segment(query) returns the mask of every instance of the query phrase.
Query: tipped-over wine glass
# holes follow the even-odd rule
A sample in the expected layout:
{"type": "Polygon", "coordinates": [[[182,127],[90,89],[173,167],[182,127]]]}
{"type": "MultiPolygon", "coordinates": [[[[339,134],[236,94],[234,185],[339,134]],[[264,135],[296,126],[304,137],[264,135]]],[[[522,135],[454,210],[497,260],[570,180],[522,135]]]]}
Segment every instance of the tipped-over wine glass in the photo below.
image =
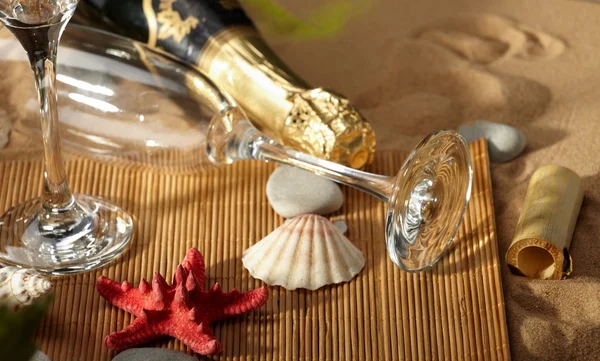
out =
{"type": "MultiPolygon", "coordinates": [[[[396,176],[391,177],[367,173],[297,152],[280,144],[252,125],[243,112],[204,75],[171,57],[125,38],[78,26],[70,26],[65,33],[61,47],[61,65],[58,72],[60,88],[62,139],[71,149],[90,155],[144,163],[159,167],[172,166],[198,169],[250,159],[283,163],[304,169],[333,180],[359,189],[387,202],[386,244],[391,261],[406,271],[418,271],[428,268],[438,260],[454,239],[470,196],[472,177],[471,160],[466,142],[454,131],[436,131],[421,141],[406,160],[396,176]]],[[[8,244],[2,229],[0,262],[20,264],[15,256],[2,250],[8,244]]],[[[29,242],[22,241],[24,249],[34,251],[29,242]]],[[[5,216],[4,227],[9,224],[5,216]]]]}

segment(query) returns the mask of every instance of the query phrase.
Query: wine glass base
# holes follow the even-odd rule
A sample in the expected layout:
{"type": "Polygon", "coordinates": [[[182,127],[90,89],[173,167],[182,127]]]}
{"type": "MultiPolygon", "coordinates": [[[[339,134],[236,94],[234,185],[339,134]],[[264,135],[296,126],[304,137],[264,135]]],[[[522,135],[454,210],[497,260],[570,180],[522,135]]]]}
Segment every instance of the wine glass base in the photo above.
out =
{"type": "Polygon", "coordinates": [[[468,146],[462,137],[453,131],[439,131],[431,134],[419,143],[404,164],[396,177],[388,204],[388,218],[386,224],[386,244],[389,256],[395,264],[406,271],[413,272],[425,270],[435,264],[452,243],[458,231],[470,197],[472,182],[472,170],[470,153],[468,146]]]}
{"type": "Polygon", "coordinates": [[[74,220],[65,226],[57,223],[57,227],[49,227],[47,222],[40,222],[40,214],[44,214],[41,199],[33,199],[20,204],[9,210],[0,218],[0,264],[35,269],[40,272],[55,275],[63,275],[79,273],[99,268],[114,260],[126,250],[131,238],[133,227],[132,218],[120,208],[100,198],[84,195],[75,195],[75,203],[74,220]]]}

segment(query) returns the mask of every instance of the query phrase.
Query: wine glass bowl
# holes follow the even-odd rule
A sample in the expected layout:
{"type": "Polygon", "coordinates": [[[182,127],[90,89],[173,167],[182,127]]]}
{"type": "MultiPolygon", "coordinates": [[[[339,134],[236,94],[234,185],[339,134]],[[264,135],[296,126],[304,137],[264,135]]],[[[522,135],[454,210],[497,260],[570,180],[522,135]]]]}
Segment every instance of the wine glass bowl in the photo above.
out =
{"type": "MultiPolygon", "coordinates": [[[[60,47],[61,60],[58,66],[57,77],[61,139],[64,146],[75,153],[106,159],[115,159],[165,167],[195,169],[211,166],[203,149],[208,125],[215,114],[230,104],[226,97],[204,78],[193,75],[175,59],[133,42],[128,39],[70,24],[62,35],[60,47]]],[[[39,122],[36,118],[37,102],[33,96],[19,110],[25,114],[16,125],[18,131],[27,134],[40,132],[39,122]]],[[[18,53],[16,40],[4,40],[0,45],[0,59],[13,63],[27,60],[25,56],[18,53]]],[[[15,89],[5,89],[26,95],[28,84],[11,84],[15,89]]]]}
{"type": "Polygon", "coordinates": [[[24,25],[31,25],[34,27],[43,27],[49,25],[66,23],[70,19],[78,4],[78,0],[0,0],[0,19],[9,26],[21,27],[24,25]]]}

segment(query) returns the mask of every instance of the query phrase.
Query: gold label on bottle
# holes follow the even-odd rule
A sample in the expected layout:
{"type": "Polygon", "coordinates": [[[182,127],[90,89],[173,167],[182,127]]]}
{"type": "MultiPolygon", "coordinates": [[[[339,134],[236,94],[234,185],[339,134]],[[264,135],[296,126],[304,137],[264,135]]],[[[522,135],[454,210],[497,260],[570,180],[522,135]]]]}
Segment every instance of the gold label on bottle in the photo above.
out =
{"type": "Polygon", "coordinates": [[[198,57],[207,41],[214,35],[230,26],[241,25],[250,26],[252,23],[239,6],[235,0],[143,0],[142,6],[148,25],[148,45],[161,48],[170,53],[192,64],[198,57]]]}
{"type": "Polygon", "coordinates": [[[188,36],[192,30],[198,27],[199,22],[198,18],[191,16],[187,16],[183,20],[178,11],[173,10],[173,4],[176,0],[161,0],[159,8],[160,10],[157,15],[157,20],[161,25],[158,30],[158,34],[157,36],[158,40],[164,40],[170,37],[172,37],[175,42],[180,43],[184,37],[188,36]]]}

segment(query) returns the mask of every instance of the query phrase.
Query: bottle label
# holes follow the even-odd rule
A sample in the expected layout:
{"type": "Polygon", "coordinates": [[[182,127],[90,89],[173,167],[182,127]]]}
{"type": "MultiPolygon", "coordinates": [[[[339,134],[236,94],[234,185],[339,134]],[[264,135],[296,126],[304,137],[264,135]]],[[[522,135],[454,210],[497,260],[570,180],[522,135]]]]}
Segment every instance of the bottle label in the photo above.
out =
{"type": "Polygon", "coordinates": [[[186,61],[194,63],[199,56],[204,46],[212,36],[226,28],[235,25],[252,25],[251,21],[241,8],[237,0],[143,0],[143,10],[148,22],[148,45],[162,48],[166,51],[186,61]]]}

